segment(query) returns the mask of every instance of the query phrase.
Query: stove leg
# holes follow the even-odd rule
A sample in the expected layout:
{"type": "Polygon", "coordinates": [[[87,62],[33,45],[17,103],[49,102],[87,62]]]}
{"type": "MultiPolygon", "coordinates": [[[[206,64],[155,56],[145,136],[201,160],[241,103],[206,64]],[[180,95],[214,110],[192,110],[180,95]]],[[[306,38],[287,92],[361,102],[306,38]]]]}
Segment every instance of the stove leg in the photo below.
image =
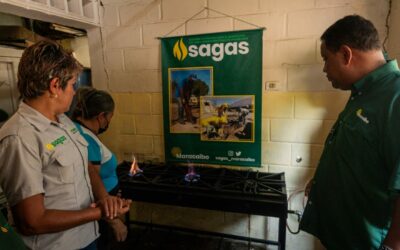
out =
{"type": "Polygon", "coordinates": [[[283,217],[279,218],[279,234],[278,236],[279,248],[277,249],[281,250],[285,250],[286,236],[286,218],[281,218],[283,217]]]}
{"type": "Polygon", "coordinates": [[[129,235],[130,229],[130,223],[131,225],[130,221],[131,223],[130,218],[130,212],[129,210],[126,214],[125,212],[125,224],[127,227],[127,231],[129,235]]]}

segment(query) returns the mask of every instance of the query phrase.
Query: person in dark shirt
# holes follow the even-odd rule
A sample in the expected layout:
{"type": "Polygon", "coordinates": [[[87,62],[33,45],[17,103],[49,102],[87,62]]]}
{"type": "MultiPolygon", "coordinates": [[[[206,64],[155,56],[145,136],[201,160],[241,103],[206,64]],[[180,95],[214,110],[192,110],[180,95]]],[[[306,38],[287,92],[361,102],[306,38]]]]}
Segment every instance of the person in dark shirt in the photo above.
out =
{"type": "Polygon", "coordinates": [[[327,138],[316,172],[307,189],[308,201],[300,225],[301,229],[318,237],[324,246],[329,250],[384,249],[400,249],[400,142],[400,72],[396,60],[386,61],[382,51],[377,30],[369,20],[357,15],[351,15],[338,20],[321,35],[321,55],[324,61],[324,72],[334,88],[350,91],[350,99],[341,113],[327,138]]]}

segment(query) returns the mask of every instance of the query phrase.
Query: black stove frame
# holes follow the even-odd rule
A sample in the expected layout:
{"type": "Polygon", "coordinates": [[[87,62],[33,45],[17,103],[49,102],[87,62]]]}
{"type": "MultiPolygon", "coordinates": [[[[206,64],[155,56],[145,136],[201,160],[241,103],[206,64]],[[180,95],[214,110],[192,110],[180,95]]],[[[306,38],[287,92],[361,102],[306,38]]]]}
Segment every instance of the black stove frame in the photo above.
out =
{"type": "MultiPolygon", "coordinates": [[[[129,162],[123,162],[117,168],[121,189],[124,197],[130,198],[134,201],[139,201],[163,204],[223,211],[239,213],[259,215],[269,217],[275,217],[279,219],[279,228],[278,241],[274,241],[219,233],[214,233],[188,229],[184,229],[184,231],[206,234],[268,244],[273,245],[277,245],[280,250],[285,250],[286,234],[287,204],[287,198],[284,173],[273,174],[249,170],[245,171],[222,168],[200,167],[196,168],[196,173],[200,174],[200,179],[196,182],[186,182],[183,177],[187,172],[187,167],[172,165],[145,164],[141,167],[144,172],[141,175],[132,177],[128,175],[130,166],[129,162]]],[[[128,218],[127,224],[145,224],[147,223],[133,221],[128,218]]],[[[181,228],[168,226],[169,229],[181,230],[181,228]]]]}

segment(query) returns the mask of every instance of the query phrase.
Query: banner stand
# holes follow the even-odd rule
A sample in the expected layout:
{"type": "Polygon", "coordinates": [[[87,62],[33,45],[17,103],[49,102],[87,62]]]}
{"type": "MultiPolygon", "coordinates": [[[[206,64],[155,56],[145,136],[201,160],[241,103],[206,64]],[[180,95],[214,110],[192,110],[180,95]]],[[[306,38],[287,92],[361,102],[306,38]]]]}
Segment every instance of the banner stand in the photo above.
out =
{"type": "Polygon", "coordinates": [[[266,29],[266,27],[262,27],[244,20],[216,10],[208,7],[204,7],[204,8],[186,20],[181,24],[176,27],[163,36],[161,37],[155,37],[158,39],[166,38],[167,36],[179,28],[184,25],[188,22],[193,19],[200,14],[206,10],[207,10],[220,14],[224,16],[233,18],[233,19],[250,25],[257,28],[264,30],[266,29]]]}

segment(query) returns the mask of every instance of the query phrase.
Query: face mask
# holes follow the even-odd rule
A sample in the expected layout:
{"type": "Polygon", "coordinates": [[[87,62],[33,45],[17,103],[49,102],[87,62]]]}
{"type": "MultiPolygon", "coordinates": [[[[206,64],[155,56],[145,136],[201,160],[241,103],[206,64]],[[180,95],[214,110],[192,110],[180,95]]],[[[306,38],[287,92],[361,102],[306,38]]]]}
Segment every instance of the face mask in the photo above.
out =
{"type": "Polygon", "coordinates": [[[98,131],[98,134],[101,134],[105,132],[108,128],[109,127],[109,123],[107,123],[107,124],[104,128],[100,127],[98,131]]]}
{"type": "MultiPolygon", "coordinates": [[[[102,134],[103,133],[108,129],[109,125],[109,122],[106,117],[107,123],[105,127],[103,127],[99,126],[98,134],[102,134]]],[[[100,121],[99,124],[100,126],[100,121]]]]}

